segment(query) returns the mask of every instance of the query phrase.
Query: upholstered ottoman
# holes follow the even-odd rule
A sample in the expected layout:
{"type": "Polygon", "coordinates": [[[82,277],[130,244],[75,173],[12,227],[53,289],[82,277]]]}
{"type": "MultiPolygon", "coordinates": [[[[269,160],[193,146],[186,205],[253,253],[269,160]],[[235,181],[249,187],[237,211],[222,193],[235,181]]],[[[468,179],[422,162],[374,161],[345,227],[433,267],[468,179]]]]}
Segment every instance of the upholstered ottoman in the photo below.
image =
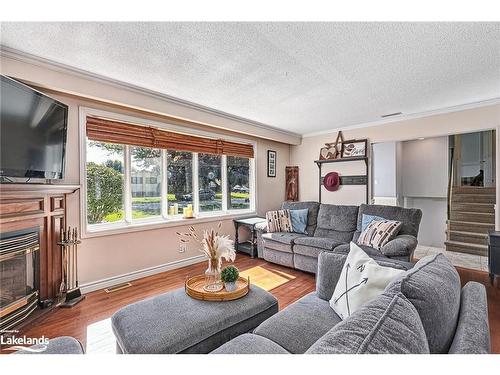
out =
{"type": "Polygon", "coordinates": [[[271,294],[256,286],[252,285],[248,294],[238,300],[223,302],[202,301],[194,299],[188,296],[183,288],[135,303],[122,308],[112,316],[112,328],[117,341],[117,353],[165,354],[182,353],[208,353],[241,334],[251,331],[268,318],[278,312],[278,302],[271,294]]]}
{"type": "Polygon", "coordinates": [[[17,351],[12,354],[84,354],[84,350],[82,345],[79,341],[72,337],[66,336],[61,336],[49,340],[48,346],[40,345],[34,345],[26,349],[17,351]]]}

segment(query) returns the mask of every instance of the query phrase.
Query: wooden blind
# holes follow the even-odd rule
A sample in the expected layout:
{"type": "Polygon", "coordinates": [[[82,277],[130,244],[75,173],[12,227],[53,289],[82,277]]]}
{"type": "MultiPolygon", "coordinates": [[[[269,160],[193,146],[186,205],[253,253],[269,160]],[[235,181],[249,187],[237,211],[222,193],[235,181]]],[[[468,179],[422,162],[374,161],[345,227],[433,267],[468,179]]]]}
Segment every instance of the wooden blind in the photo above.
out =
{"type": "Polygon", "coordinates": [[[254,158],[254,150],[252,145],[240,143],[219,139],[215,139],[189,135],[162,130],[158,128],[131,124],[102,118],[87,116],[86,123],[86,133],[88,138],[95,141],[123,144],[146,147],[159,148],[163,148],[180,151],[185,151],[214,154],[222,154],[226,155],[250,158],[254,158]]]}

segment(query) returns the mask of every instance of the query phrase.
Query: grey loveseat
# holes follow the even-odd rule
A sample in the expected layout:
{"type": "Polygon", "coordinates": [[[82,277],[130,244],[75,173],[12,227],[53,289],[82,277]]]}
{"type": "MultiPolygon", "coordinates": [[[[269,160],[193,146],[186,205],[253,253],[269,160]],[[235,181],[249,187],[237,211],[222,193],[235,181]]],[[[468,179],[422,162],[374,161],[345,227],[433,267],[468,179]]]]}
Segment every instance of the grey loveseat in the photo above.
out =
{"type": "Polygon", "coordinates": [[[306,228],[307,234],[287,233],[266,233],[265,227],[258,228],[257,235],[258,250],[259,256],[270,262],[302,270],[308,272],[315,273],[317,268],[317,259],[320,252],[327,251],[345,254],[349,253],[349,241],[357,241],[361,233],[363,214],[379,216],[391,220],[402,221],[402,226],[396,238],[390,241],[380,250],[366,246],[360,246],[367,253],[374,258],[390,258],[395,260],[410,261],[417,244],[417,236],[422,214],[421,210],[404,208],[394,206],[372,205],[363,204],[359,206],[321,204],[317,202],[284,202],[281,209],[308,209],[308,224],[306,228]]]}
{"type": "Polygon", "coordinates": [[[461,354],[490,353],[490,343],[486,292],[484,285],[470,281],[462,289],[458,273],[448,259],[441,254],[423,258],[413,266],[409,263],[380,259],[376,261],[382,265],[409,269],[389,285],[382,294],[369,301],[349,317],[342,321],[329,304],[347,255],[323,251],[319,256],[316,290],[261,323],[254,331],[237,337],[218,348],[212,353],[219,354],[286,354],[290,353],[325,354],[385,353],[389,354],[408,353],[440,353],[461,354]]]}

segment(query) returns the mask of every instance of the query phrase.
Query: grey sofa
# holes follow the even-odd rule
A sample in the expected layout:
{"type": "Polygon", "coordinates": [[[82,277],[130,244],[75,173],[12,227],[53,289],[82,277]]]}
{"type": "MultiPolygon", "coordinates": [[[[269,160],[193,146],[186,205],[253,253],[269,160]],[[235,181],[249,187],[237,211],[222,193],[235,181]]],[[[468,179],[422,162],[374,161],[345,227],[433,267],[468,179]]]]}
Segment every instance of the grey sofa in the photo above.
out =
{"type": "Polygon", "coordinates": [[[264,226],[258,227],[257,240],[259,256],[270,262],[313,273],[317,271],[317,259],[320,252],[327,251],[345,254],[349,253],[349,241],[357,241],[361,233],[363,214],[380,216],[387,219],[401,221],[403,224],[398,235],[380,250],[366,246],[361,246],[365,252],[374,258],[388,258],[396,260],[410,261],[417,244],[417,236],[422,214],[420,209],[410,209],[393,206],[371,205],[352,206],[323,204],[316,202],[283,202],[282,209],[308,209],[308,216],[307,235],[294,233],[267,233],[264,226]]]}
{"type": "Polygon", "coordinates": [[[347,255],[323,251],[319,256],[316,291],[307,295],[262,323],[251,333],[244,334],[224,344],[211,353],[218,354],[286,354],[290,353],[325,354],[385,353],[389,354],[406,353],[439,353],[462,354],[489,353],[490,349],[487,302],[485,288],[481,283],[469,282],[461,289],[459,276],[452,264],[441,254],[422,258],[412,269],[412,264],[384,259],[377,259],[378,264],[409,269],[390,284],[382,294],[369,301],[349,317],[342,321],[330,307],[329,303],[347,255]]]}

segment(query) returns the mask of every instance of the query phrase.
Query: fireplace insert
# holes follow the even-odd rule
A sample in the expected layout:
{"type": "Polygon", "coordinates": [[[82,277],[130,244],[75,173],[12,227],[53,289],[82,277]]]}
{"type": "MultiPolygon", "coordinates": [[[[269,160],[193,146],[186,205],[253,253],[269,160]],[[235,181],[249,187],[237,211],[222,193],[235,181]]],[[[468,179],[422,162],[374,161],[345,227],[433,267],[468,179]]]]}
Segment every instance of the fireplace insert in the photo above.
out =
{"type": "Polygon", "coordinates": [[[10,330],[27,318],[31,313],[37,309],[39,300],[39,262],[40,240],[39,228],[32,228],[19,231],[0,234],[0,333],[10,330]]]}

